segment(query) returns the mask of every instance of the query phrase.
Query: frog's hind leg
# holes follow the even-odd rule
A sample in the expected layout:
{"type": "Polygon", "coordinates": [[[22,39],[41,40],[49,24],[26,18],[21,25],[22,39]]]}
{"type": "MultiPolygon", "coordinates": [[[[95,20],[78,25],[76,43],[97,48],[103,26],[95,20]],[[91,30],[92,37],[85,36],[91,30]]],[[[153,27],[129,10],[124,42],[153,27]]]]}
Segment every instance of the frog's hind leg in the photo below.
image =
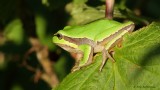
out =
{"type": "Polygon", "coordinates": [[[112,62],[116,62],[115,61],[108,51],[104,49],[103,48],[102,55],[102,61],[99,71],[102,71],[102,67],[103,68],[105,64],[108,59],[112,60],[112,62]]]}

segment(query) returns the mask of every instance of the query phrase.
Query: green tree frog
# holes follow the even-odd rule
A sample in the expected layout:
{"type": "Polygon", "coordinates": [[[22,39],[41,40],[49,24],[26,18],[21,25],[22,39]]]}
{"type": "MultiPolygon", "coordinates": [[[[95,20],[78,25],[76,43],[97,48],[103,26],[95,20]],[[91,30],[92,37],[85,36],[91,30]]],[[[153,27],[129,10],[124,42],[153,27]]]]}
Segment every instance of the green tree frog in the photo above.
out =
{"type": "Polygon", "coordinates": [[[59,30],[53,37],[53,42],[65,50],[69,52],[81,54],[82,56],[82,58],[76,62],[78,63],[78,64],[74,66],[73,71],[79,70],[80,68],[88,65],[92,63],[93,59],[93,53],[97,53],[102,52],[102,63],[99,70],[101,71],[105,63],[108,58],[112,60],[114,63],[114,60],[110,54],[110,50],[116,45],[117,45],[121,38],[128,32],[129,32],[133,31],[134,27],[134,23],[130,21],[124,23],[120,23],[116,21],[112,20],[105,19],[101,19],[93,22],[89,23],[85,25],[77,26],[65,26],[63,30],[59,30]]]}

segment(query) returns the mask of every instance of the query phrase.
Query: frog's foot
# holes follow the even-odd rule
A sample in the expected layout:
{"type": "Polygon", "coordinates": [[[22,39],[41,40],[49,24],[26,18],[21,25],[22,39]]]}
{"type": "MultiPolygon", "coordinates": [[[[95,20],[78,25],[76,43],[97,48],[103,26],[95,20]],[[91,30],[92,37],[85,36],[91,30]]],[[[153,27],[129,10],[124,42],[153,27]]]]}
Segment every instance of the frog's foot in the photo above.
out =
{"type": "Polygon", "coordinates": [[[103,48],[102,55],[102,63],[99,70],[101,72],[105,64],[108,59],[109,58],[114,64],[115,61],[108,51],[107,51],[104,49],[103,48]]]}
{"type": "Polygon", "coordinates": [[[74,71],[80,70],[81,67],[77,66],[74,66],[71,70],[71,72],[76,72],[74,71]]]}

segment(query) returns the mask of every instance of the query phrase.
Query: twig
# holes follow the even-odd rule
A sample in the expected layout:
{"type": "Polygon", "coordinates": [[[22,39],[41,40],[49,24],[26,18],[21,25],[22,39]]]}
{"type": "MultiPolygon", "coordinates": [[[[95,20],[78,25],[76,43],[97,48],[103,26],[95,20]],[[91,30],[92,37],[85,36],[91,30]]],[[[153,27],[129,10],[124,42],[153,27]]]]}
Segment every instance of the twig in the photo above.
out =
{"type": "Polygon", "coordinates": [[[112,19],[113,17],[113,10],[114,4],[114,0],[106,0],[106,4],[105,17],[108,19],[112,19]]]}
{"type": "Polygon", "coordinates": [[[52,65],[50,61],[51,61],[48,56],[48,48],[45,46],[41,45],[38,39],[34,38],[30,38],[29,40],[32,46],[32,47],[26,54],[24,58],[23,65],[29,70],[36,73],[35,76],[34,81],[37,82],[38,82],[39,78],[43,79],[44,81],[48,83],[51,87],[54,87],[58,85],[59,81],[55,73],[54,72],[53,67],[52,69],[52,65]],[[44,72],[40,71],[39,69],[35,69],[35,68],[29,65],[28,65],[26,60],[30,53],[31,54],[32,52],[36,52],[37,57],[40,64],[42,65],[44,72]]]}

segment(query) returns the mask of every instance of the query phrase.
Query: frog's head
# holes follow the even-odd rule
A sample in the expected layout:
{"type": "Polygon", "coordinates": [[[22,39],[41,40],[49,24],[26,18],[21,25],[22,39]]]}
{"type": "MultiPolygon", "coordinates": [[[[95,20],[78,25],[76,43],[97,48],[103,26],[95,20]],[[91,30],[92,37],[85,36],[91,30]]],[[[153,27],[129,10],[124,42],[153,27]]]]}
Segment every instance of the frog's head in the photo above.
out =
{"type": "Polygon", "coordinates": [[[72,43],[64,39],[62,34],[58,33],[56,33],[55,35],[54,33],[53,39],[53,43],[57,44],[59,46],[65,50],[71,52],[78,52],[79,50],[78,49],[78,45],[77,45],[74,43],[72,43]]]}

